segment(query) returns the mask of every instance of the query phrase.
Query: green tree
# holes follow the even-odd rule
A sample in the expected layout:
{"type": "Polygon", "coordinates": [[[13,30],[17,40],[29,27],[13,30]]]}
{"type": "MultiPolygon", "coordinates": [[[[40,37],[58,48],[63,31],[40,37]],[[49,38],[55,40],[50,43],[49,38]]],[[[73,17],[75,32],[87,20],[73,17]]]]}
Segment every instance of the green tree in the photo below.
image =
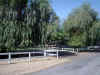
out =
{"type": "Polygon", "coordinates": [[[54,12],[51,23],[48,25],[47,30],[47,40],[50,41],[54,41],[57,40],[55,38],[57,35],[57,33],[59,29],[59,18],[54,12]],[[55,39],[55,40],[54,40],[54,39],[55,39]]]}
{"type": "Polygon", "coordinates": [[[68,44],[71,45],[72,43],[73,47],[75,45],[76,47],[76,43],[78,47],[79,46],[89,45],[90,38],[89,37],[90,33],[89,35],[89,30],[90,30],[93,24],[93,22],[97,20],[97,12],[93,9],[92,9],[90,5],[86,3],[83,4],[83,5],[78,8],[74,9],[75,10],[71,12],[73,13],[70,13],[67,20],[65,20],[64,24],[65,32],[68,32],[69,34],[69,39],[70,37],[69,42],[68,44]],[[79,37],[86,37],[84,39],[79,37]],[[83,43],[84,42],[86,43],[83,43]]]}
{"type": "Polygon", "coordinates": [[[53,15],[54,17],[54,12],[48,0],[31,0],[31,4],[30,7],[27,7],[27,0],[1,0],[0,3],[0,8],[1,6],[0,11],[0,47],[2,51],[2,49],[13,50],[12,48],[16,48],[21,47],[21,48],[28,47],[33,47],[34,45],[43,44],[46,42],[47,38],[47,30],[48,25],[52,25],[52,22],[54,18],[53,15]]]}
{"type": "Polygon", "coordinates": [[[92,27],[91,28],[89,32],[90,34],[90,36],[89,36],[91,40],[90,43],[92,45],[94,45],[100,41],[100,21],[95,21],[97,22],[94,22],[92,27]]]}

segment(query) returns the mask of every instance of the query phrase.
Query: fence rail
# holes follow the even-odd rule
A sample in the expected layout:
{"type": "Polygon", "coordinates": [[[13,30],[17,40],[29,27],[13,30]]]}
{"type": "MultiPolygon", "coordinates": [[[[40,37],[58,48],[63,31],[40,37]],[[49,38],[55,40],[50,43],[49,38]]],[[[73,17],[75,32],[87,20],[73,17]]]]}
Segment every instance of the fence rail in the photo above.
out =
{"type": "Polygon", "coordinates": [[[8,55],[8,63],[11,64],[12,62],[11,61],[12,57],[10,56],[15,55],[19,55],[24,54],[28,54],[28,59],[30,64],[31,60],[31,54],[43,54],[45,52],[40,51],[42,52],[14,52],[4,53],[0,53],[0,56],[7,55],[8,55]]]}
{"type": "Polygon", "coordinates": [[[61,50],[57,49],[49,49],[43,50],[36,52],[14,52],[4,53],[0,53],[0,56],[7,55],[8,55],[8,63],[11,64],[12,62],[11,63],[12,57],[10,56],[15,55],[28,54],[28,59],[30,64],[31,60],[31,54],[43,54],[44,58],[45,57],[50,53],[52,54],[50,55],[54,55],[52,53],[56,52],[55,53],[57,54],[54,54],[57,58],[58,60],[59,56],[59,52],[66,52],[64,51],[73,53],[78,54],[78,49],[70,48],[62,48],[61,50]]]}

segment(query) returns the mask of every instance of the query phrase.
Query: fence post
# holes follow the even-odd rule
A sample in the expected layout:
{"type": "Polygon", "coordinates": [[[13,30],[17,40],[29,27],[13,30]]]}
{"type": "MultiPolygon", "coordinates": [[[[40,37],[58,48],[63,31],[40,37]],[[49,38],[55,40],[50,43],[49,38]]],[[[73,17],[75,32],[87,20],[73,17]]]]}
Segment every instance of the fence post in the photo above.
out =
{"type": "Polygon", "coordinates": [[[59,53],[57,49],[57,60],[59,57],[59,53]]]}
{"type": "Polygon", "coordinates": [[[64,50],[62,47],[62,52],[64,50]]]}
{"type": "Polygon", "coordinates": [[[31,52],[29,52],[29,64],[31,61],[31,52]]]}
{"type": "Polygon", "coordinates": [[[79,51],[79,50],[77,47],[77,55],[79,51]]]}
{"type": "Polygon", "coordinates": [[[9,51],[8,56],[8,64],[11,64],[11,53],[9,51]]]}
{"type": "Polygon", "coordinates": [[[75,55],[78,55],[78,48],[76,48],[75,55]]]}
{"type": "Polygon", "coordinates": [[[46,56],[46,50],[44,50],[44,56],[46,56]]]}
{"type": "Polygon", "coordinates": [[[73,54],[74,52],[74,47],[73,49],[73,54]]]}

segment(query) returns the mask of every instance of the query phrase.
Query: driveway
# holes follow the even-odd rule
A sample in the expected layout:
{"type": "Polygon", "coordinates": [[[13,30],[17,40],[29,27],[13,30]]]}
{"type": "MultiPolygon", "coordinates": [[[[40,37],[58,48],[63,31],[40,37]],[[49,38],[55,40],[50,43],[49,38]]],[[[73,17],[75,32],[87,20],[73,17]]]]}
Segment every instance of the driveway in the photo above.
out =
{"type": "Polygon", "coordinates": [[[82,56],[82,54],[75,57],[76,56],[69,58],[73,61],[69,63],[67,62],[63,64],[59,65],[58,66],[43,70],[42,70],[38,72],[25,74],[26,75],[100,75],[100,53],[88,53],[86,54],[87,53],[83,54],[82,56]]]}

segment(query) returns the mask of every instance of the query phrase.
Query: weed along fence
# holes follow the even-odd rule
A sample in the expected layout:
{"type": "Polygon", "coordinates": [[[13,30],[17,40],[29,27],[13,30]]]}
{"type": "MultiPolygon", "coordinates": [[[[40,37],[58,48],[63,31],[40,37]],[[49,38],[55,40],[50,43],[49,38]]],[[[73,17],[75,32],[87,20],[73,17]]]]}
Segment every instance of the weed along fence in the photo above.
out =
{"type": "Polygon", "coordinates": [[[12,55],[19,55],[24,54],[28,55],[27,59],[28,57],[28,61],[30,64],[32,57],[31,55],[34,54],[41,54],[45,57],[50,56],[56,56],[58,60],[59,56],[59,52],[68,52],[75,53],[77,56],[78,52],[78,49],[70,48],[63,48],[59,49],[53,48],[55,49],[52,48],[48,49],[47,49],[35,52],[36,51],[30,52],[14,52],[4,53],[0,53],[0,57],[1,56],[7,55],[8,57],[8,64],[14,63],[12,61],[12,55]]]}

